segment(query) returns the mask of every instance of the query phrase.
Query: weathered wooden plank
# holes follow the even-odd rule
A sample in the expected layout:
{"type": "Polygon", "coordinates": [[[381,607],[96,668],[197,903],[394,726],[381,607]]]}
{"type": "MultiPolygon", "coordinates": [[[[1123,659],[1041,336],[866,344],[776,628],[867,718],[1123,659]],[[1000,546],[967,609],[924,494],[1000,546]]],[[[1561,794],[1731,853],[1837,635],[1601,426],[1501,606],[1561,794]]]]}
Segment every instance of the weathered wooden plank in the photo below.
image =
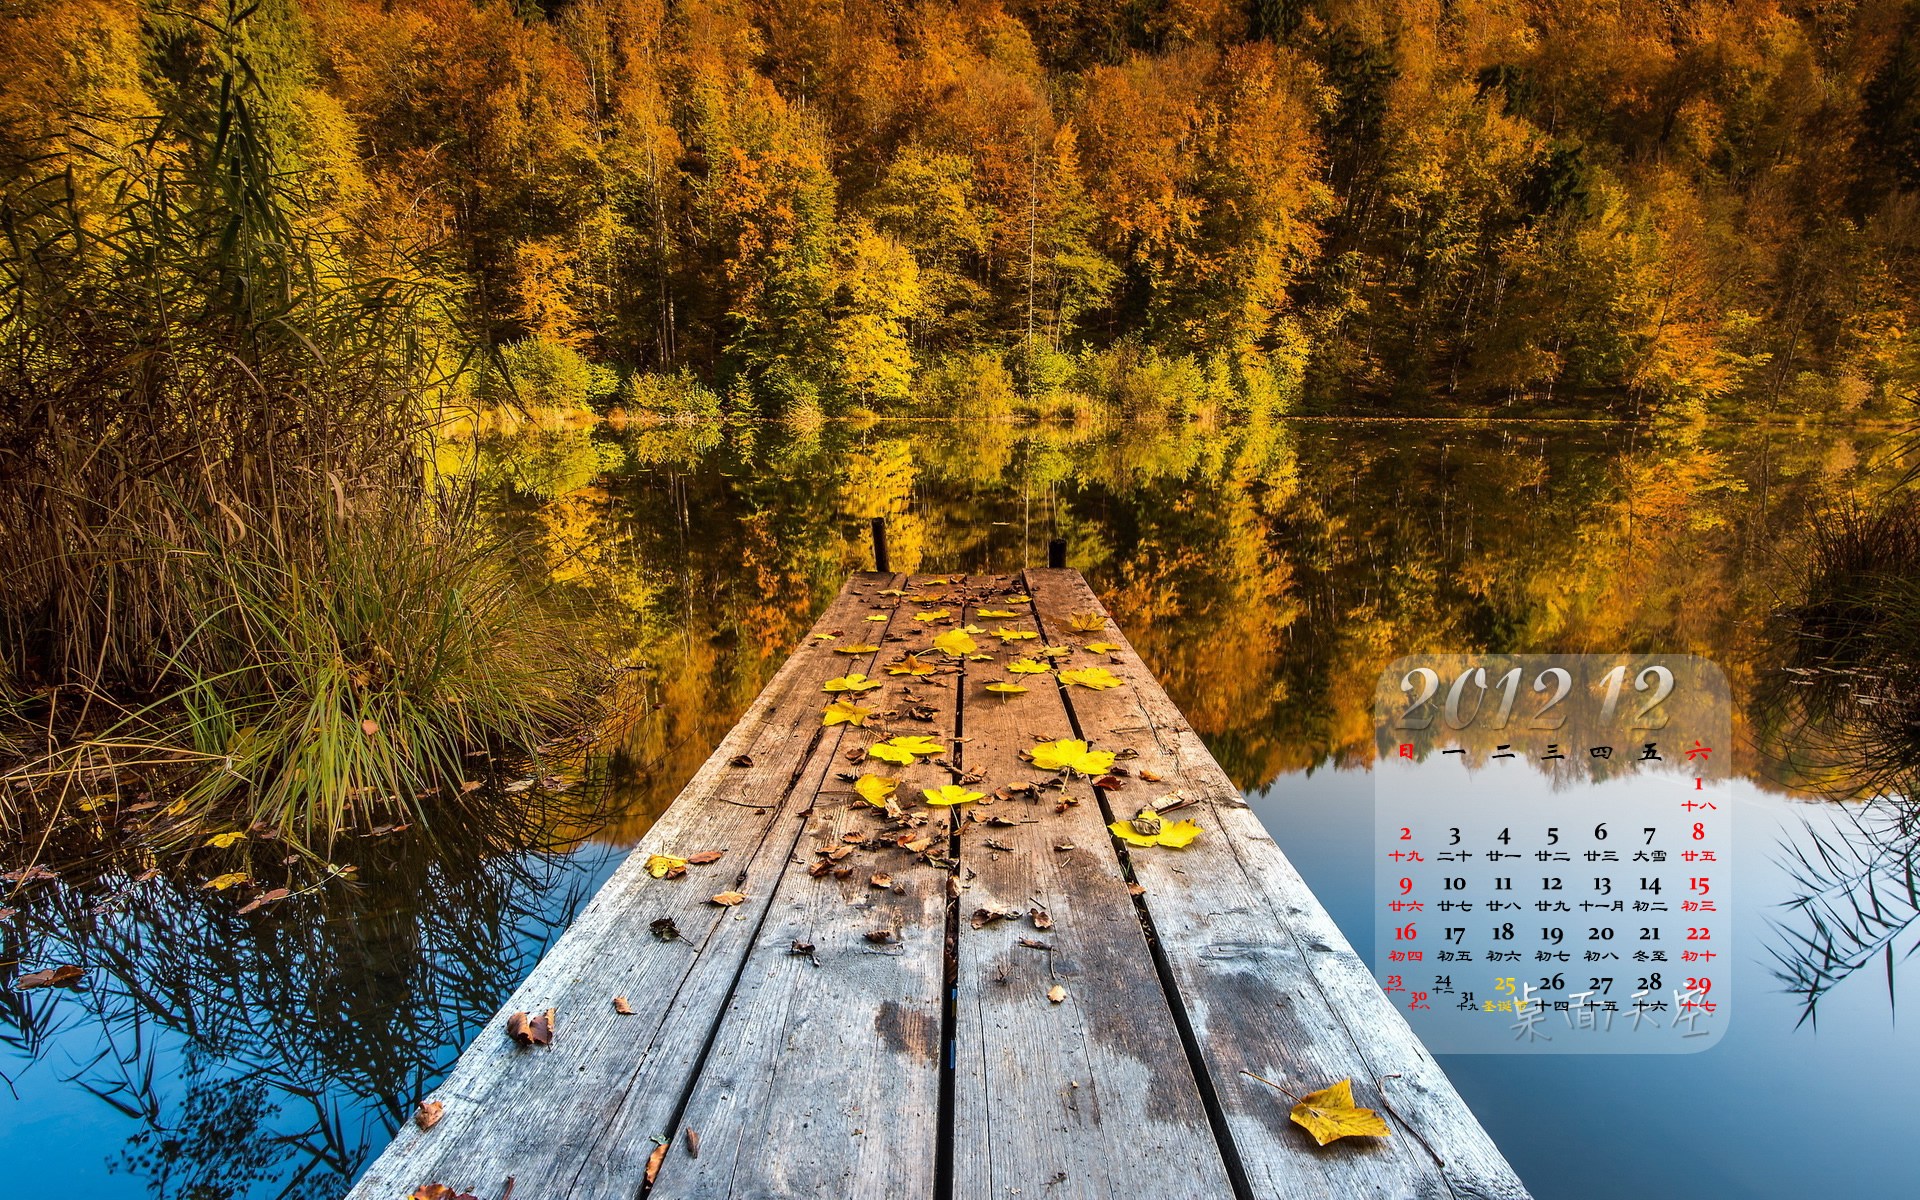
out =
{"type": "Polygon", "coordinates": [[[1452,1196],[1519,1200],[1527,1194],[1519,1179],[1321,906],[1114,624],[1097,634],[1069,633],[1071,613],[1104,612],[1077,571],[1033,570],[1026,574],[1042,627],[1056,641],[1117,643],[1110,657],[1076,652],[1077,663],[1105,663],[1127,686],[1105,691],[1069,688],[1066,702],[1086,736],[1138,750],[1135,767],[1162,777],[1160,783],[1135,782],[1108,799],[1119,816],[1176,791],[1195,800],[1173,817],[1192,816],[1206,831],[1187,849],[1145,848],[1126,853],[1214,1091],[1253,1194],[1364,1197],[1452,1196]],[[1319,1149],[1288,1121],[1289,1100],[1245,1073],[1259,1074],[1299,1094],[1351,1077],[1358,1102],[1381,1109],[1396,1129],[1388,1139],[1347,1139],[1319,1149]]]}
{"type": "MultiPolygon", "coordinates": [[[[821,731],[819,689],[823,671],[871,670],[876,654],[845,656],[809,637],[798,647],[687,787],[471,1045],[432,1098],[444,1104],[444,1118],[428,1132],[407,1123],[350,1194],[353,1200],[390,1200],[430,1181],[493,1192],[511,1175],[520,1195],[567,1197],[588,1164],[590,1151],[616,1113],[626,1110],[643,1066],[670,1084],[643,1090],[661,1112],[651,1127],[664,1129],[789,859],[799,811],[810,805],[813,791],[793,788],[812,761],[818,776],[836,752],[840,729],[821,731]],[[551,1046],[519,1048],[502,1031],[506,1014],[557,1009],[557,1033],[551,1046]],[[718,864],[691,867],[685,879],[654,879],[643,865],[652,852],[686,854],[726,849],[718,864]],[[751,898],[734,909],[715,906],[708,897],[735,888],[751,898]],[[674,921],[679,938],[665,941],[649,932],[655,919],[674,921]],[[614,995],[626,996],[634,1015],[616,1015],[611,1005],[614,995]],[[752,766],[728,765],[743,754],[752,766]]],[[[813,628],[863,637],[872,627],[862,622],[875,593],[899,582],[898,576],[856,575],[813,628]]]]}
{"type": "MultiPolygon", "coordinates": [[[[1064,787],[995,799],[995,788],[1055,778],[1018,754],[1035,741],[1073,737],[1066,709],[1050,675],[1006,673],[1005,664],[1038,646],[1035,640],[1013,640],[997,650],[993,664],[970,663],[964,695],[962,765],[989,799],[969,808],[960,838],[962,873],[955,1034],[953,1197],[963,1200],[1036,1194],[1052,1200],[1224,1196],[1232,1191],[1180,1038],[1175,1029],[1139,918],[1091,788],[1083,776],[1064,787]],[[1028,685],[1028,693],[1002,698],[984,689],[994,679],[1028,685]],[[970,915],[985,910],[1030,914],[973,925],[970,915]],[[1054,985],[1066,989],[1057,1005],[1047,994],[1054,985]],[[1022,939],[1045,943],[1051,951],[1021,945],[1022,939]]],[[[1015,590],[994,578],[967,611],[1030,611],[1029,605],[1007,599],[1015,590]]],[[[1017,619],[974,617],[982,628],[1036,631],[1030,615],[1017,619]]]]}
{"type": "MultiPolygon", "coordinates": [[[[948,769],[925,760],[904,768],[873,761],[851,766],[843,758],[823,777],[796,852],[779,880],[771,911],[725,1013],[651,1195],[658,1200],[692,1197],[837,1196],[888,1200],[933,1194],[941,1067],[943,958],[948,930],[948,813],[914,803],[921,789],[950,782],[948,769]],[[858,797],[842,777],[867,772],[898,779],[900,805],[914,820],[905,826],[858,797]],[[879,848],[856,848],[838,864],[848,876],[809,874],[821,851],[847,846],[848,831],[879,848]],[[891,844],[902,834],[933,839],[919,852],[891,844]],[[697,1132],[701,1151],[693,1156],[684,1132],[697,1132]],[[795,942],[813,947],[809,954],[794,953],[795,942]],[[891,886],[875,886],[874,875],[887,876],[891,886]]],[[[956,729],[958,672],[932,676],[881,674],[888,662],[925,649],[943,625],[915,619],[933,606],[902,602],[892,609],[877,673],[887,684],[858,698],[876,711],[856,746],[898,735],[926,735],[950,746],[956,729]],[[919,705],[931,721],[908,716],[919,705]]],[[[630,1121],[623,1111],[597,1149],[595,1171],[608,1177],[575,1193],[583,1197],[630,1198],[633,1162],[644,1158],[659,1127],[630,1121]]]]}

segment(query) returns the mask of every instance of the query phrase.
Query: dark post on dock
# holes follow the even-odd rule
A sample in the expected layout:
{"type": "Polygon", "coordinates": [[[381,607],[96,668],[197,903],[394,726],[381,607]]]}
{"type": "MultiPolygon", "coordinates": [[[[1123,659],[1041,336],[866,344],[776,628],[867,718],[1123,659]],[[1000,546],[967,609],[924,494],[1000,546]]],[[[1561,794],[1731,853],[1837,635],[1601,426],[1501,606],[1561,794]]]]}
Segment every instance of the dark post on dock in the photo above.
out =
{"type": "Polygon", "coordinates": [[[352,1192],[353,1200],[394,1200],[436,1183],[489,1200],[631,1200],[638,1197],[1076,1198],[1525,1198],[1523,1185],[1298,874],[1053,540],[1048,567],[1010,576],[904,576],[890,571],[883,522],[874,521],[875,572],[854,575],[698,773],[430,1095],[439,1119],[406,1123],[352,1192]],[[1385,1121],[1386,1134],[1320,1144],[1289,1117],[1297,1099],[1342,1081],[1385,1121]]]}

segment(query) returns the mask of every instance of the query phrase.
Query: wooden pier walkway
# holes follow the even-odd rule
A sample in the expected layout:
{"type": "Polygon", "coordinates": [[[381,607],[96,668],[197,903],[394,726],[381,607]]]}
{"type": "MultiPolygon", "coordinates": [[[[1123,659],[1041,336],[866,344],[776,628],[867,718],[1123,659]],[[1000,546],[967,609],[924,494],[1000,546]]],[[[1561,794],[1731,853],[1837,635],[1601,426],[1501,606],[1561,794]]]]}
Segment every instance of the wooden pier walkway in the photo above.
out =
{"type": "Polygon", "coordinates": [[[409,1122],[354,1189],[353,1200],[398,1200],[433,1182],[489,1199],[560,1200],[708,1197],[1007,1198],[1526,1197],[1514,1172],[1076,572],[1049,568],[1011,577],[855,575],[730,735],[432,1094],[443,1115],[427,1130],[409,1122]],[[1351,1078],[1357,1103],[1380,1110],[1392,1132],[1320,1146],[1289,1118],[1291,1099],[1256,1075],[1299,1095],[1351,1078]],[[1180,799],[1165,821],[1193,820],[1202,832],[1186,847],[1126,845],[1106,825],[1180,799]],[[1119,755],[1107,783],[1033,763],[1022,752],[1064,738],[1119,755]],[[511,1013],[556,1014],[550,1045],[522,1045],[506,1032],[511,1013]],[[879,760],[876,744],[918,735],[935,747],[903,764],[879,760]],[[981,799],[938,807],[922,794],[954,783],[981,799]],[[897,783],[879,806],[854,790],[866,774],[897,783]],[[863,724],[822,722],[840,699],[867,710],[863,724]],[[825,692],[825,683],[859,673],[880,684],[865,691],[825,692]],[[694,861],[659,878],[648,869],[653,854],[694,861]]]}

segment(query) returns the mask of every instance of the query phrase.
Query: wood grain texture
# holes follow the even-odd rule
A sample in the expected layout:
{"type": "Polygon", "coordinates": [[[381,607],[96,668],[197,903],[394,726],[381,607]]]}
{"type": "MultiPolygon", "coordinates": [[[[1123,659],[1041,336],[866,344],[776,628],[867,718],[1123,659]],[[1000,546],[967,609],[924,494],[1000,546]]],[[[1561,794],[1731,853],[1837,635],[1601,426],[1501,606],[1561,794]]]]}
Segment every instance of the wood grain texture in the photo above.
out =
{"type": "Polygon", "coordinates": [[[1145,892],[1142,898],[1252,1192],[1256,1196],[1422,1197],[1445,1196],[1522,1200],[1527,1191],[1452,1086],[1232,784],[1113,623],[1096,635],[1069,632],[1071,613],[1104,612],[1077,571],[1032,569],[1025,575],[1042,627],[1054,641],[1119,643],[1110,657],[1077,651],[1074,665],[1102,663],[1127,682],[1115,690],[1067,689],[1066,702],[1089,740],[1129,746],[1140,753],[1133,767],[1161,776],[1160,783],[1135,782],[1109,799],[1119,816],[1176,791],[1196,801],[1173,815],[1196,819],[1206,832],[1181,851],[1157,847],[1122,851],[1145,892]],[[1346,1139],[1320,1149],[1287,1119],[1291,1100],[1244,1073],[1260,1074],[1299,1095],[1351,1077],[1358,1103],[1381,1109],[1395,1128],[1387,1139],[1346,1139]]]}
{"type": "MultiPolygon", "coordinates": [[[[970,663],[965,692],[963,764],[992,802],[970,805],[959,841],[962,868],[955,1043],[953,1196],[959,1200],[1031,1195],[1058,1200],[1149,1200],[1232,1194],[1180,1037],[1174,1027],[1135,906],[1088,780],[1076,777],[1067,787],[998,799],[994,789],[1058,777],[1019,757],[1035,741],[1072,737],[1069,717],[1051,675],[1007,675],[1003,665],[1039,643],[1014,640],[996,650],[994,663],[970,663]],[[1052,928],[1039,929],[1031,915],[974,926],[969,915],[981,909],[1028,913],[1038,905],[1051,919],[1052,928]],[[1003,698],[984,690],[996,678],[1029,686],[1027,693],[1003,698]],[[1056,984],[1067,993],[1058,1005],[1047,994],[1056,984]],[[1051,951],[1020,945],[1022,939],[1045,943],[1051,951]]],[[[974,605],[992,610],[1029,609],[1006,598],[1012,590],[996,579],[974,605]]],[[[979,626],[1035,631],[1032,619],[978,619],[979,626]]]]}
{"type": "MultiPolygon", "coordinates": [[[[510,1175],[520,1196],[569,1196],[605,1127],[627,1106],[642,1068],[676,1085],[646,1090],[662,1110],[654,1128],[664,1128],[692,1066],[786,867],[801,811],[814,793],[791,786],[805,770],[836,753],[840,729],[821,731],[819,680],[850,670],[871,671],[876,654],[845,656],[807,637],[651,830],[476,1038],[432,1097],[444,1105],[444,1119],[424,1133],[407,1122],[350,1193],[352,1200],[388,1200],[434,1181],[493,1195],[510,1175]],[[508,1013],[557,1008],[557,1034],[549,1047],[519,1048],[502,1031],[508,1013]],[[643,866],[652,852],[691,853],[725,848],[723,859],[676,879],[654,879],[643,866]],[[656,917],[674,920],[681,938],[664,942],[648,932],[656,917]],[[710,895],[739,889],[751,899],[731,910],[710,903],[710,895]],[[615,1015],[610,1000],[626,995],[634,1015],[615,1015]],[[728,765],[743,753],[753,760],[749,768],[728,765]]],[[[874,593],[898,583],[900,577],[860,574],[831,603],[812,631],[864,636],[874,593]]]]}
{"type": "MultiPolygon", "coordinates": [[[[678,1129],[651,1194],[659,1200],[695,1197],[828,1196],[879,1199],[932,1195],[939,1110],[942,991],[949,867],[924,862],[924,854],[895,846],[854,849],[838,862],[848,877],[809,874],[821,851],[847,846],[846,832],[889,843],[896,835],[930,836],[943,862],[948,840],[948,813],[916,803],[920,789],[949,783],[949,771],[926,760],[904,768],[872,760],[852,765],[841,756],[821,779],[808,781],[818,792],[795,851],[779,881],[772,910],[730,1000],[680,1125],[698,1131],[701,1149],[695,1158],[678,1129]],[[867,771],[899,780],[898,803],[913,822],[904,828],[851,791],[850,778],[867,771]],[[811,955],[793,953],[795,941],[814,947],[811,955]],[[889,887],[873,886],[876,872],[891,880],[889,887]]],[[[876,676],[888,683],[858,698],[877,712],[845,744],[864,745],[898,735],[923,735],[950,745],[956,729],[959,668],[935,676],[884,675],[886,665],[913,651],[935,660],[927,645],[947,624],[915,619],[936,606],[897,601],[891,610],[876,676]]],[[[596,1151],[595,1184],[576,1189],[577,1196],[626,1200],[657,1127],[631,1121],[622,1113],[596,1151]]]]}

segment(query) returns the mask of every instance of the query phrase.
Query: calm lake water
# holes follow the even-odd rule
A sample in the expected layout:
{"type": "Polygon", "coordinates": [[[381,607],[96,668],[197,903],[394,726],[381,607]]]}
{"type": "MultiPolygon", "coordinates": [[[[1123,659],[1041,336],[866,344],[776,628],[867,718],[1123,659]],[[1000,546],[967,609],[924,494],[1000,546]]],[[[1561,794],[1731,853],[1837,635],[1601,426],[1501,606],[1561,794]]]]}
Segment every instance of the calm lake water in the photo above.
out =
{"type": "Polygon", "coordinates": [[[0,1158],[10,1190],[68,1197],[337,1197],[710,751],[850,570],[868,566],[867,517],[888,516],[895,568],[980,573],[1040,562],[1056,533],[1363,956],[1373,941],[1372,694],[1381,668],[1408,652],[1695,652],[1721,663],[1733,686],[1736,740],[1737,1014],[1720,1044],[1693,1056],[1443,1056],[1464,1096],[1541,1200],[1906,1195],[1920,1155],[1909,1128],[1920,1091],[1920,1031],[1893,1018],[1911,969],[1875,958],[1822,999],[1815,1022],[1775,975],[1795,924],[1796,856],[1848,829],[1840,807],[1801,795],[1756,697],[1779,650],[1771,612],[1801,581],[1807,513],[1896,473],[1883,432],[1737,430],[1668,434],[1593,423],[1301,422],[1257,430],[1073,429],[956,424],[544,431],[447,448],[443,466],[475,466],[489,483],[502,544],[551,581],[555,601],[590,606],[607,650],[623,659],[631,717],[565,798],[504,811],[496,825],[362,839],[336,856],[357,866],[356,882],[335,882],[256,914],[192,885],[67,875],[27,890],[0,929],[0,958],[89,968],[82,990],[0,993],[0,1158]]]}

